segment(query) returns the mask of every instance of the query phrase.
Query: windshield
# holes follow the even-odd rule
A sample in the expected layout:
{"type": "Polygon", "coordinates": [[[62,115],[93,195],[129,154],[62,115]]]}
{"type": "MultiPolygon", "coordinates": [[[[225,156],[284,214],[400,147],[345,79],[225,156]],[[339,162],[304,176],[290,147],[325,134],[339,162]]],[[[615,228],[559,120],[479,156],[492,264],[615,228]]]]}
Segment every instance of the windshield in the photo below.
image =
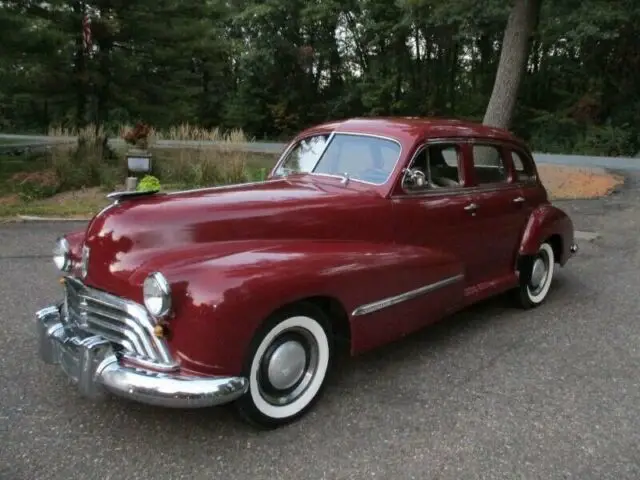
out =
{"type": "Polygon", "coordinates": [[[285,175],[293,173],[310,173],[332,175],[347,176],[352,179],[379,185],[385,183],[393,171],[401,152],[400,144],[395,141],[388,139],[363,135],[349,134],[335,134],[332,139],[328,133],[305,138],[293,147],[276,172],[276,175],[285,175]]]}

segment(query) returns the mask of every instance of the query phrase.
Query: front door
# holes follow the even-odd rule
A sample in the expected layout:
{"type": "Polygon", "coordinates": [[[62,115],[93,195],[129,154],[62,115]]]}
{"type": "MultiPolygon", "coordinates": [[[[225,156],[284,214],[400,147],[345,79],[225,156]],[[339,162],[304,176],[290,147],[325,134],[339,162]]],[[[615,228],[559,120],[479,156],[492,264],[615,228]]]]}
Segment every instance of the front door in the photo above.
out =
{"type": "MultiPolygon", "coordinates": [[[[438,297],[431,296],[428,300],[429,304],[425,308],[433,314],[441,313],[462,303],[465,288],[477,281],[475,265],[485,246],[479,243],[486,238],[476,236],[476,216],[474,210],[469,208],[472,204],[472,193],[465,185],[462,150],[461,143],[452,140],[426,143],[417,150],[410,165],[411,170],[417,169],[424,174],[424,181],[416,182],[405,182],[401,193],[394,195],[394,218],[396,222],[396,239],[398,243],[424,247],[434,252],[440,252],[449,258],[449,262],[455,262],[463,276],[452,291],[455,297],[442,298],[442,306],[437,304],[438,297]]],[[[419,274],[424,278],[424,283],[438,281],[434,276],[434,268],[429,268],[419,274]]]]}

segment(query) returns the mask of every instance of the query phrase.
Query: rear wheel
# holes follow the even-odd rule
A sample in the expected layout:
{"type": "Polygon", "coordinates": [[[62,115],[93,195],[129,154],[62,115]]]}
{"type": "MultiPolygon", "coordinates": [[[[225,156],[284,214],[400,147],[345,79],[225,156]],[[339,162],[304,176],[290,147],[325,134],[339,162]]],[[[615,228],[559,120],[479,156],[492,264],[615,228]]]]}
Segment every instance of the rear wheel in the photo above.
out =
{"type": "Polygon", "coordinates": [[[537,253],[526,260],[524,269],[521,273],[521,280],[520,285],[516,292],[516,298],[520,306],[527,309],[536,307],[544,302],[549,292],[553,279],[555,263],[555,258],[552,246],[545,241],[540,247],[537,253]]]}
{"type": "Polygon", "coordinates": [[[267,320],[254,339],[245,363],[244,373],[249,380],[249,391],[236,402],[238,410],[243,418],[253,424],[265,428],[273,428],[292,422],[307,413],[319,397],[325,385],[325,381],[331,366],[333,354],[333,341],[329,320],[321,309],[309,304],[299,304],[277,313],[267,320]]]}

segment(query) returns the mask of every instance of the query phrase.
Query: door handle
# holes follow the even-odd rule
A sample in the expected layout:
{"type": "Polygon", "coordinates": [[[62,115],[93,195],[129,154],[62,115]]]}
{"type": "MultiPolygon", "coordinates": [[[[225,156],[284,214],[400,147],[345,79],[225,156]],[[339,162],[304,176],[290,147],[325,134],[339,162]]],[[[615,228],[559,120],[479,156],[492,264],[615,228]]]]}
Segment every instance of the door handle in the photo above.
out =
{"type": "Polygon", "coordinates": [[[515,203],[523,203],[525,202],[525,198],[521,196],[514,198],[513,201],[515,203]]]}
{"type": "Polygon", "coordinates": [[[473,203],[470,204],[465,206],[464,209],[465,211],[474,212],[478,208],[477,204],[473,203]]]}

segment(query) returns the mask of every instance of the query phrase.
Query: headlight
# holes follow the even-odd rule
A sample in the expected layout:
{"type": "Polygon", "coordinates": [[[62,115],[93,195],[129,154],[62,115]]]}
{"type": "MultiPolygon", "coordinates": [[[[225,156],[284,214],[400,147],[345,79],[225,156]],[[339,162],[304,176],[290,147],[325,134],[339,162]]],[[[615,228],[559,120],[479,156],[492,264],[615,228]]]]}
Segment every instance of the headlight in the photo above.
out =
{"type": "Polygon", "coordinates": [[[146,278],[143,285],[143,293],[144,303],[149,312],[156,317],[161,317],[167,315],[171,308],[171,294],[169,285],[165,277],[160,272],[155,272],[146,278]]]}
{"type": "Polygon", "coordinates": [[[56,242],[55,246],[53,250],[53,259],[54,263],[59,270],[66,272],[68,272],[71,268],[70,247],[68,241],[64,237],[60,237],[56,242]]]}

